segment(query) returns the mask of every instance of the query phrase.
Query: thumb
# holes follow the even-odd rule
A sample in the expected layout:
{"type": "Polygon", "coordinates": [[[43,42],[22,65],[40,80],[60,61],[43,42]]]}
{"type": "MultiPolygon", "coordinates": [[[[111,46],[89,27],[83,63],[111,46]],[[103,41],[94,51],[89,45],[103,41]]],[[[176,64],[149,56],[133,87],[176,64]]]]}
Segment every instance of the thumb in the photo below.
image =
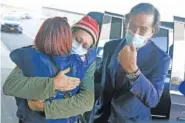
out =
{"type": "Polygon", "coordinates": [[[136,51],[136,48],[133,43],[131,43],[130,48],[132,51],[136,51]]]}
{"type": "Polygon", "coordinates": [[[62,76],[69,72],[70,70],[69,66],[68,68],[67,68],[64,70],[59,72],[56,77],[62,76]]]}
{"type": "Polygon", "coordinates": [[[69,67],[64,70],[60,72],[64,73],[62,74],[65,74],[69,72],[70,72],[70,68],[69,67]]]}

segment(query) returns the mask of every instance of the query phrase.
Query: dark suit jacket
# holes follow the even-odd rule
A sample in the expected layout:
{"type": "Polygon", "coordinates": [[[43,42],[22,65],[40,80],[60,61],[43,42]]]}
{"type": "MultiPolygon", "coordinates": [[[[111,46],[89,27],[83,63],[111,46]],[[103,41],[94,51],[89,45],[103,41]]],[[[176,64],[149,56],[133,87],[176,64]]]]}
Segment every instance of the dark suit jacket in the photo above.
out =
{"type": "Polygon", "coordinates": [[[130,82],[127,77],[123,73],[124,79],[117,82],[116,79],[116,75],[118,68],[119,64],[117,58],[119,52],[125,45],[125,40],[120,39],[118,40],[112,41],[105,44],[104,49],[103,61],[102,66],[102,77],[101,82],[102,86],[100,96],[97,101],[93,109],[92,114],[90,118],[90,123],[108,123],[106,122],[115,123],[128,123],[143,120],[150,120],[151,115],[150,108],[156,107],[160,100],[163,91],[165,78],[168,71],[170,61],[170,57],[163,51],[156,46],[152,41],[148,41],[146,45],[138,50],[137,63],[141,71],[142,72],[137,80],[133,83],[130,82]]]}

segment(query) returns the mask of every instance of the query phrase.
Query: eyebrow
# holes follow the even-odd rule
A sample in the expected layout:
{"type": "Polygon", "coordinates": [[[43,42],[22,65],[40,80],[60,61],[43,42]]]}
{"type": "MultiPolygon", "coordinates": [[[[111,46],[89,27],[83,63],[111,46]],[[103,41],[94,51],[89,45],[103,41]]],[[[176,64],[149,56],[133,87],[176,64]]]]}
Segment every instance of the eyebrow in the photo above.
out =
{"type": "Polygon", "coordinates": [[[140,26],[140,28],[148,30],[148,27],[146,26],[140,26]]]}
{"type": "Polygon", "coordinates": [[[85,42],[85,39],[83,37],[79,36],[78,38],[80,39],[80,43],[82,43],[83,42],[83,45],[85,45],[87,46],[90,47],[90,45],[87,42],[85,42]],[[85,43],[84,43],[85,42],[85,43]]]}

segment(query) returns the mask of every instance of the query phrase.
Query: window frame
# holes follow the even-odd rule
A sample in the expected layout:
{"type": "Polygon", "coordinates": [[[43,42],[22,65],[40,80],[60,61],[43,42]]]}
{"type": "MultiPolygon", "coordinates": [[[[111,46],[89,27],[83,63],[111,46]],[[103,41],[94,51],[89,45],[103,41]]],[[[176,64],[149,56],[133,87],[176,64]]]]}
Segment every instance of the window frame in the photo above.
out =
{"type": "MultiPolygon", "coordinates": [[[[174,45],[176,41],[178,41],[175,36],[176,31],[175,33],[176,30],[175,26],[176,26],[177,23],[181,23],[182,24],[183,22],[184,26],[184,39],[183,40],[185,44],[185,18],[181,18],[181,17],[174,16],[174,24],[173,39],[173,43],[174,45]]],[[[181,96],[183,96],[179,91],[170,89],[170,93],[173,94],[181,96]]],[[[172,65],[171,72],[172,70],[171,75],[172,73],[171,78],[172,80],[173,77],[174,63],[172,60],[172,65]]],[[[184,78],[181,78],[185,80],[185,60],[184,62],[184,78]]],[[[173,51],[173,57],[175,55],[173,51]]],[[[173,58],[174,60],[174,57],[173,58]]]]}

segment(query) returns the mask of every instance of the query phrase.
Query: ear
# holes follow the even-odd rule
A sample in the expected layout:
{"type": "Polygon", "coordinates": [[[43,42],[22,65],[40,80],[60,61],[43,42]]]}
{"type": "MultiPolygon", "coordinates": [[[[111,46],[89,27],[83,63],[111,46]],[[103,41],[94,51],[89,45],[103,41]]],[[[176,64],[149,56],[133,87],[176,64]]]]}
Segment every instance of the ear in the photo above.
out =
{"type": "Polygon", "coordinates": [[[153,26],[152,31],[152,32],[149,39],[152,38],[153,35],[157,32],[155,28],[153,26]]]}
{"type": "Polygon", "coordinates": [[[158,29],[154,26],[152,29],[152,33],[153,35],[159,31],[159,29],[158,29]]]}
{"type": "Polygon", "coordinates": [[[157,32],[156,29],[155,30],[153,27],[152,32],[153,35],[157,32]]]}
{"type": "Polygon", "coordinates": [[[152,30],[152,32],[150,36],[149,36],[147,40],[145,40],[145,44],[146,44],[148,40],[152,38],[152,37],[155,33],[155,30],[152,30]]]}

